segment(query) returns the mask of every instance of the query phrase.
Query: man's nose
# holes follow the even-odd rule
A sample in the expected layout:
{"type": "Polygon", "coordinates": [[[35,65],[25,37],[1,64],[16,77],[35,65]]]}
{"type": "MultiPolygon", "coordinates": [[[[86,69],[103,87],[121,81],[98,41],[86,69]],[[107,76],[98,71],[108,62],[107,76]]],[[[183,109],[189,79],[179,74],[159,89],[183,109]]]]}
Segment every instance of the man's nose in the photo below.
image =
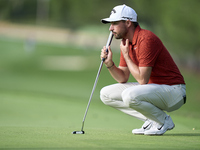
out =
{"type": "Polygon", "coordinates": [[[113,31],[113,25],[111,23],[109,30],[109,31],[113,31]]]}

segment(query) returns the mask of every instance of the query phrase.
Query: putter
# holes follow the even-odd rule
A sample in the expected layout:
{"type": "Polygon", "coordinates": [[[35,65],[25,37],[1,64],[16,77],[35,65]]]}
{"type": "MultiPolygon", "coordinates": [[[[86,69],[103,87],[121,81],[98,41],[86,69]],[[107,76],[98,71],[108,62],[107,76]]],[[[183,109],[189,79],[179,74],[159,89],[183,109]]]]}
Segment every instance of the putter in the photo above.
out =
{"type": "MultiPolygon", "coordinates": [[[[100,73],[103,65],[103,63],[105,60],[105,58],[102,58],[98,72],[96,78],[95,82],[93,86],[93,87],[89,100],[85,113],[82,123],[82,126],[81,131],[73,131],[72,134],[84,134],[85,132],[83,131],[84,125],[84,124],[86,117],[89,107],[89,106],[91,102],[92,97],[97,84],[100,73]]],[[[113,37],[112,31],[111,30],[107,41],[106,47],[106,51],[108,52],[108,48],[110,45],[112,41],[113,37]]]]}

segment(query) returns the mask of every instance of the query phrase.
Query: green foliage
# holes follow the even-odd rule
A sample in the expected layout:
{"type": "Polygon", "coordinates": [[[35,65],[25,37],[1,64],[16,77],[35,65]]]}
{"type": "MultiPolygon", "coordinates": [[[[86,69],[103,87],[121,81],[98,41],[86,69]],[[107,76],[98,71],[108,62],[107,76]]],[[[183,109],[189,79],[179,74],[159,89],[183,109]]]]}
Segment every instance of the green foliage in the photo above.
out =
{"type": "Polygon", "coordinates": [[[135,9],[138,15],[138,20],[141,25],[157,34],[162,40],[165,44],[169,50],[176,54],[183,55],[183,51],[186,53],[191,53],[198,58],[200,56],[199,51],[200,43],[199,45],[200,33],[200,21],[199,19],[200,9],[199,10],[200,1],[198,0],[133,0],[68,0],[0,0],[0,19],[14,22],[23,23],[39,24],[46,25],[63,27],[67,27],[72,29],[76,29],[81,28],[85,26],[95,25],[102,26],[100,22],[101,19],[109,16],[112,8],[117,5],[124,4],[124,3],[130,6],[135,9]]]}

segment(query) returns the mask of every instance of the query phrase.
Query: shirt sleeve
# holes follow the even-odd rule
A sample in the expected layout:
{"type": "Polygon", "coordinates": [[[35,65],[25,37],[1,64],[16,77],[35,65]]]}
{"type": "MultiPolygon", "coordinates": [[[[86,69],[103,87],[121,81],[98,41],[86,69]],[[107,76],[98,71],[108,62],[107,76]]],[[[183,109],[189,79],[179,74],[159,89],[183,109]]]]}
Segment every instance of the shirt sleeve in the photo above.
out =
{"type": "Polygon", "coordinates": [[[126,67],[127,67],[127,64],[126,63],[123,55],[121,51],[120,60],[119,66],[126,67]]]}

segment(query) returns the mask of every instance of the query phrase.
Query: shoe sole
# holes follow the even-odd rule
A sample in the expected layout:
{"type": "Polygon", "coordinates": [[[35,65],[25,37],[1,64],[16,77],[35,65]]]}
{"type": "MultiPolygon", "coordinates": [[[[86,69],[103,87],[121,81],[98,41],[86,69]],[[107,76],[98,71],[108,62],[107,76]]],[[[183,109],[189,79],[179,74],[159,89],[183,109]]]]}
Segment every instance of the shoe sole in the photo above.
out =
{"type": "Polygon", "coordinates": [[[173,127],[167,129],[164,133],[160,134],[145,134],[143,135],[150,136],[159,136],[163,135],[166,131],[171,130],[175,127],[175,123],[173,126],[173,127]]]}
{"type": "Polygon", "coordinates": [[[175,127],[175,123],[172,128],[168,128],[167,130],[171,130],[175,127]]]}
{"type": "Polygon", "coordinates": [[[144,135],[144,133],[132,133],[135,135],[144,135]]]}
{"type": "MultiPolygon", "coordinates": [[[[147,130],[152,126],[151,122],[150,124],[149,124],[144,128],[143,126],[144,131],[146,129],[147,130]]],[[[139,133],[135,132],[136,133],[131,132],[135,135],[144,135],[144,132],[137,132],[139,133]]]]}

